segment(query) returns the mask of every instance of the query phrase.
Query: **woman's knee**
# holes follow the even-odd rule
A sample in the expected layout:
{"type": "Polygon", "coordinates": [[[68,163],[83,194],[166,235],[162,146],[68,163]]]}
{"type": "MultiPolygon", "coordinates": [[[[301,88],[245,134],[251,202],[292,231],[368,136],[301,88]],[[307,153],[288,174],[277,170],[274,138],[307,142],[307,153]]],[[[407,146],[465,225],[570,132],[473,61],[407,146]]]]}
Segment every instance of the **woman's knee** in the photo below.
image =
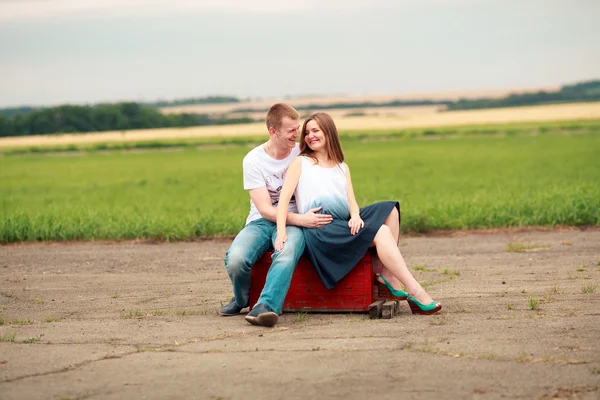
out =
{"type": "Polygon", "coordinates": [[[387,219],[390,220],[398,221],[399,217],[398,209],[395,207],[393,207],[392,210],[389,215],[387,219]]]}
{"type": "Polygon", "coordinates": [[[392,236],[392,232],[389,226],[383,224],[379,229],[374,239],[375,244],[376,243],[380,240],[384,239],[390,236],[392,236]]]}

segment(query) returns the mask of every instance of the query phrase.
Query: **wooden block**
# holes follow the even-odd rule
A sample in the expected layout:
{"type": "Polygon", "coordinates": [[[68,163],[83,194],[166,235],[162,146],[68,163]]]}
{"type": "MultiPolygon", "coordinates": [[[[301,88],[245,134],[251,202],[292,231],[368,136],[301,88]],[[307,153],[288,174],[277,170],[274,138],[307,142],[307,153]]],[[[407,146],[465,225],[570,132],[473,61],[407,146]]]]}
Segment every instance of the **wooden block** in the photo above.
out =
{"type": "Polygon", "coordinates": [[[385,319],[389,319],[393,318],[395,314],[395,310],[396,306],[395,301],[385,301],[385,302],[382,307],[382,318],[385,319]]]}
{"type": "Polygon", "coordinates": [[[369,315],[369,319],[376,319],[381,318],[382,314],[382,307],[385,302],[385,300],[378,300],[369,305],[368,310],[369,315]]]}

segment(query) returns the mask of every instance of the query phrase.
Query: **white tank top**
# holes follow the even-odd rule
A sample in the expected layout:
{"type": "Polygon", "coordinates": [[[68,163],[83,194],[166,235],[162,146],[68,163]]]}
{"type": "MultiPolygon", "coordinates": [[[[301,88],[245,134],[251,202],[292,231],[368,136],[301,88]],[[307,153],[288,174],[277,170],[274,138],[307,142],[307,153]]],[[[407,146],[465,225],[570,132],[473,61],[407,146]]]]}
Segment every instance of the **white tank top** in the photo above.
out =
{"type": "Polygon", "coordinates": [[[331,214],[335,218],[349,220],[349,209],[347,197],[347,184],[345,167],[342,163],[330,168],[325,168],[315,164],[313,160],[302,155],[302,169],[298,184],[295,192],[296,204],[300,214],[306,213],[309,209],[317,207],[324,207],[319,213],[331,214]]]}

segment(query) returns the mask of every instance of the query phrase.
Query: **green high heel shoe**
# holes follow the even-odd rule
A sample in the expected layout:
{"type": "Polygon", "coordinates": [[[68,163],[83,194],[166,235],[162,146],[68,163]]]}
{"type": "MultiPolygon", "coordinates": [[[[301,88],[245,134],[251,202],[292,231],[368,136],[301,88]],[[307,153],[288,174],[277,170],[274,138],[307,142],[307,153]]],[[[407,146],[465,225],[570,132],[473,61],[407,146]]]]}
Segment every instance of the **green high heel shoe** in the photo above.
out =
{"type": "Polygon", "coordinates": [[[425,305],[416,300],[412,295],[408,294],[407,298],[411,311],[415,315],[430,315],[435,313],[441,310],[441,305],[436,305],[435,301],[425,305]]]}
{"type": "Polygon", "coordinates": [[[379,292],[381,298],[387,298],[393,300],[406,300],[409,295],[405,292],[401,290],[394,289],[390,283],[386,280],[384,276],[380,274],[380,276],[384,282],[385,286],[378,282],[378,286],[379,292]],[[385,290],[387,287],[387,291],[385,290]]]}

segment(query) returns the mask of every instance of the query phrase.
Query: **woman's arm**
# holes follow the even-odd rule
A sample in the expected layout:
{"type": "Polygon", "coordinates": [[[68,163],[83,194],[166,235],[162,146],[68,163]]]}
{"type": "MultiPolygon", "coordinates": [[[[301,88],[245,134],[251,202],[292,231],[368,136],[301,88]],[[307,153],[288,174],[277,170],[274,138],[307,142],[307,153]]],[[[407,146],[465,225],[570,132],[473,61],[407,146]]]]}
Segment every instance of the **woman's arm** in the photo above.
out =
{"type": "Polygon", "coordinates": [[[348,224],[351,230],[351,234],[354,235],[363,227],[364,227],[364,223],[361,218],[359,214],[360,210],[356,200],[352,184],[350,172],[349,167],[344,163],[343,165],[346,171],[347,189],[347,198],[349,207],[350,215],[350,219],[348,224]]]}
{"type": "Polygon", "coordinates": [[[288,215],[288,208],[290,200],[298,184],[302,167],[302,161],[301,157],[297,157],[290,165],[287,171],[283,186],[281,191],[277,208],[277,235],[275,243],[275,251],[280,251],[287,240],[286,229],[286,222],[288,215]]]}

